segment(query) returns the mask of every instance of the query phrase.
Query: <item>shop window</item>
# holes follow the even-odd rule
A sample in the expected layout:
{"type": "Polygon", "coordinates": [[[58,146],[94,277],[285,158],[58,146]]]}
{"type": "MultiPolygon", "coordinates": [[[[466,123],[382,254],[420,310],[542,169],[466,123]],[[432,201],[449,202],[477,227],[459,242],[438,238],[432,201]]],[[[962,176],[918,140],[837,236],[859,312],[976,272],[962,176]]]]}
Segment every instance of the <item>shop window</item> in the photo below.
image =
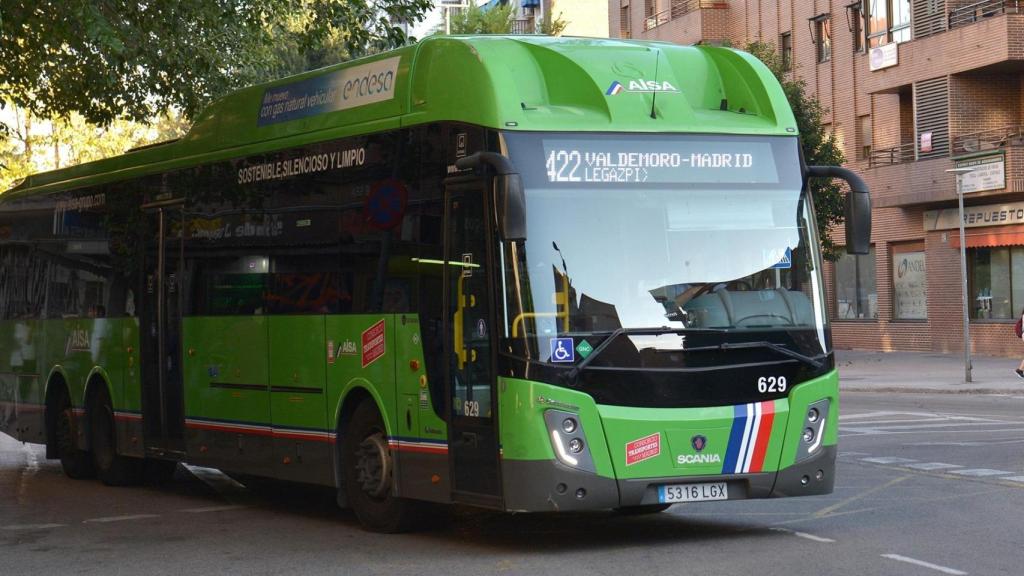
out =
{"type": "Polygon", "coordinates": [[[969,249],[967,253],[970,280],[968,305],[971,319],[980,320],[1008,320],[1017,318],[1024,304],[1024,247],[994,247],[969,249]]]}
{"type": "Polygon", "coordinates": [[[876,279],[875,249],[872,245],[868,255],[853,255],[844,253],[835,264],[836,319],[874,319],[878,318],[876,279]]]}
{"type": "Polygon", "coordinates": [[[893,320],[920,320],[927,319],[927,293],[925,252],[923,242],[893,247],[892,254],[893,320]]]}

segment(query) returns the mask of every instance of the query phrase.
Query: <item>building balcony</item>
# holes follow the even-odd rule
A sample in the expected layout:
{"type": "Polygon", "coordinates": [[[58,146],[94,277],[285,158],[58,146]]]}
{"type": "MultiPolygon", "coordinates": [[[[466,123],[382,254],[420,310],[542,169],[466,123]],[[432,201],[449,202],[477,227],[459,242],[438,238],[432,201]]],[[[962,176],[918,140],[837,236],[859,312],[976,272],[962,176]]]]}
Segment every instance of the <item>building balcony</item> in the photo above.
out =
{"type": "Polygon", "coordinates": [[[727,21],[729,3],[725,0],[672,0],[669,8],[645,18],[643,22],[642,39],[670,41],[682,44],[692,44],[702,41],[712,41],[725,39],[719,37],[724,27],[720,24],[727,21]]]}
{"type": "Polygon", "coordinates": [[[870,54],[857,57],[858,77],[866,93],[892,92],[907,84],[948,75],[983,70],[1024,71],[1024,0],[1019,8],[1017,3],[1006,0],[988,0],[950,13],[947,21],[928,26],[918,25],[914,29],[941,30],[948,25],[952,26],[945,30],[898,44],[897,65],[873,71],[869,67],[870,54]]]}
{"type": "Polygon", "coordinates": [[[1003,155],[1005,168],[1005,188],[970,193],[970,198],[979,198],[1024,192],[1024,126],[1010,126],[999,130],[990,130],[953,136],[951,155],[915,161],[915,151],[912,144],[887,149],[873,150],[869,159],[869,168],[864,172],[872,191],[873,206],[878,208],[911,206],[956,199],[956,181],[954,176],[946,171],[969,159],[1003,155]]]}

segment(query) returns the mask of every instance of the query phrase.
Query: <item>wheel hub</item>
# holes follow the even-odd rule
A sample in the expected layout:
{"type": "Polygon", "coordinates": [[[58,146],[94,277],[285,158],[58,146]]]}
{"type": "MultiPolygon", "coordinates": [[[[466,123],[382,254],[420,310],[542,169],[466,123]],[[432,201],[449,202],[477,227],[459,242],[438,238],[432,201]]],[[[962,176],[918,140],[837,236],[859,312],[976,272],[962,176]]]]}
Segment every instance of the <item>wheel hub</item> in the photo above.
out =
{"type": "Polygon", "coordinates": [[[355,462],[356,480],[363,491],[374,498],[380,498],[386,495],[390,487],[392,467],[390,453],[384,435],[378,432],[369,436],[360,443],[355,454],[355,462]]]}

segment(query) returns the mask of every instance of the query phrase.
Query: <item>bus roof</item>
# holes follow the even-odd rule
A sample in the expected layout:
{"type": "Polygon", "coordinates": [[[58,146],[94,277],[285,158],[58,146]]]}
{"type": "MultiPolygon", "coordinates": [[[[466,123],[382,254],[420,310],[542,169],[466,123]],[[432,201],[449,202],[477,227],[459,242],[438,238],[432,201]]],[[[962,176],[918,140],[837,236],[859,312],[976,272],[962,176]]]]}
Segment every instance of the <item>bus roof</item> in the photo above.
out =
{"type": "Polygon", "coordinates": [[[188,134],[175,142],[139,148],[116,157],[30,176],[7,195],[68,189],[340,137],[438,121],[458,121],[504,130],[722,133],[727,134],[796,135],[796,122],[778,82],[762,63],[749,54],[726,48],[623,40],[518,36],[432,36],[414,45],[236,91],[212,103],[196,119],[188,134]]]}

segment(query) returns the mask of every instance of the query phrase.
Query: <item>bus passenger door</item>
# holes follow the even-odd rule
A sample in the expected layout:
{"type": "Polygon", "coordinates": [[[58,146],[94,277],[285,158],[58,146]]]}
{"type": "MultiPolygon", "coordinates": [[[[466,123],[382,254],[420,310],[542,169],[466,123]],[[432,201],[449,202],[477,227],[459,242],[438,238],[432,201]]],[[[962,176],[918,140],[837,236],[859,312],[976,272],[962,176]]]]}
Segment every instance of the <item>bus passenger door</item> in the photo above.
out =
{"type": "Polygon", "coordinates": [[[145,255],[140,316],[140,330],[142,374],[142,403],[144,436],[147,452],[184,454],[184,406],[181,345],[181,322],[183,298],[183,253],[184,245],[182,203],[164,204],[146,209],[145,255]]]}
{"type": "Polygon", "coordinates": [[[446,205],[445,225],[446,341],[449,430],[449,447],[453,500],[491,507],[502,506],[497,433],[497,403],[495,383],[495,355],[491,268],[488,241],[490,235],[484,182],[475,177],[453,177],[446,181],[445,199],[446,205]]]}

